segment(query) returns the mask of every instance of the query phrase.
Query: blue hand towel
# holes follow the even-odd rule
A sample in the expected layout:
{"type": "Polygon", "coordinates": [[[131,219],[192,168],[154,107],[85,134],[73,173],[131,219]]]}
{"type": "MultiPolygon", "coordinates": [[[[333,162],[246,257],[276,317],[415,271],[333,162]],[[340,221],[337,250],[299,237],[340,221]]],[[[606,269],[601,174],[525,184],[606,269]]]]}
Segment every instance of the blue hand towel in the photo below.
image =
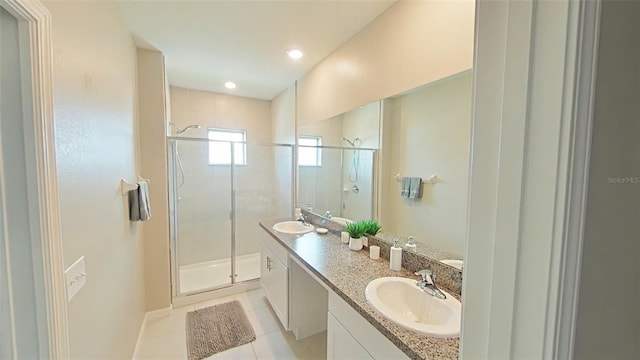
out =
{"type": "Polygon", "coordinates": [[[412,177],[410,179],[409,194],[409,198],[413,199],[420,198],[421,196],[422,183],[422,179],[419,177],[412,177]]]}
{"type": "Polygon", "coordinates": [[[128,192],[128,196],[130,217],[129,217],[131,221],[145,221],[149,220],[151,216],[147,181],[141,181],[137,183],[137,188],[128,192]]]}
{"type": "Polygon", "coordinates": [[[401,197],[405,198],[409,198],[411,181],[411,178],[407,177],[402,177],[402,184],[401,193],[401,197]]]}
{"type": "Polygon", "coordinates": [[[146,221],[151,218],[151,214],[149,196],[148,186],[149,186],[147,181],[142,180],[137,183],[138,187],[138,199],[139,205],[140,221],[146,221]]]}

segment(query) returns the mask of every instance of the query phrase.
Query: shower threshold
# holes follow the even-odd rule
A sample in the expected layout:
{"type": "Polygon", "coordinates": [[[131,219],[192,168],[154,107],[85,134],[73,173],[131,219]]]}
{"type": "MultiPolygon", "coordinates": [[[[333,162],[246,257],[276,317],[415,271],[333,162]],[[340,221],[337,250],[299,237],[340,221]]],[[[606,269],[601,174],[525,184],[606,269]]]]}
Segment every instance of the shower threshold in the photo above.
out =
{"type": "MultiPolygon", "coordinates": [[[[179,274],[180,278],[180,294],[192,293],[225,285],[230,284],[231,260],[230,258],[221,259],[180,266],[179,274]]],[[[260,263],[261,255],[259,252],[236,257],[236,282],[241,282],[260,278],[260,263]]]]}

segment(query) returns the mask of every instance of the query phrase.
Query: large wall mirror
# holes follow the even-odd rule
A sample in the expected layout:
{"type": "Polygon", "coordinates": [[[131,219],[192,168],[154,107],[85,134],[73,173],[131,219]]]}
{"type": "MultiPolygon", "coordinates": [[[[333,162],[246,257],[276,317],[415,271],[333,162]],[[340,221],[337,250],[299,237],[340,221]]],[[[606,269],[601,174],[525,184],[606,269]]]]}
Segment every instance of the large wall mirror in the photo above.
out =
{"type": "Polygon", "coordinates": [[[397,238],[404,245],[410,235],[416,239],[417,253],[461,267],[465,236],[471,116],[472,73],[468,70],[328,119],[308,124],[299,124],[300,159],[313,157],[312,150],[322,151],[322,165],[316,167],[299,163],[299,203],[310,208],[315,213],[338,221],[376,218],[382,225],[381,239],[391,242],[397,238]],[[404,177],[418,177],[422,179],[419,198],[407,198],[402,195],[404,177]]]}
{"type": "Polygon", "coordinates": [[[298,201],[300,205],[321,215],[333,218],[335,222],[344,219],[369,219],[374,217],[376,207],[375,170],[380,136],[381,102],[375,102],[334,117],[304,125],[299,128],[298,167],[298,201]]]}

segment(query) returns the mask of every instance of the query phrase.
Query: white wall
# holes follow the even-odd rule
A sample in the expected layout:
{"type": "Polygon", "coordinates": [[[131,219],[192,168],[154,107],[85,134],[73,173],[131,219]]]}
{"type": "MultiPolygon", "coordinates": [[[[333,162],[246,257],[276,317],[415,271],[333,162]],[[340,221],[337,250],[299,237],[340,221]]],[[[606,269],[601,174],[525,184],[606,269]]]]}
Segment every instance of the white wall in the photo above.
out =
{"type": "Polygon", "coordinates": [[[331,117],[364,105],[471,68],[473,51],[474,1],[399,1],[310,71],[298,83],[298,121],[303,124],[331,117]]]}
{"type": "MultiPolygon", "coordinates": [[[[231,251],[231,222],[229,216],[231,209],[231,170],[229,166],[219,165],[208,165],[208,143],[204,141],[195,142],[179,141],[178,148],[184,171],[184,185],[178,189],[179,210],[180,265],[184,265],[230,257],[231,251]]],[[[200,124],[201,128],[187,131],[181,136],[207,138],[207,128],[245,129],[248,142],[270,143],[272,134],[270,102],[221,94],[171,87],[171,102],[172,122],[183,128],[191,124],[200,124]]],[[[236,255],[259,252],[259,238],[262,234],[258,224],[261,219],[274,217],[277,213],[276,196],[274,192],[274,171],[273,160],[274,152],[271,147],[247,145],[247,165],[235,167],[236,199],[236,255]]]]}
{"type": "Polygon", "coordinates": [[[147,179],[151,179],[149,186],[149,199],[153,208],[151,220],[143,222],[145,251],[145,281],[146,307],[148,311],[165,308],[171,305],[170,273],[169,254],[169,221],[167,151],[164,139],[167,125],[167,111],[164,57],[160,52],[141,49],[137,49],[138,68],[139,130],[141,176],[147,179]]]}
{"type": "MultiPolygon", "coordinates": [[[[296,138],[295,105],[296,89],[294,84],[283,91],[271,101],[272,142],[280,144],[296,144],[296,138]]],[[[293,150],[285,148],[278,148],[274,150],[274,166],[275,170],[274,181],[274,190],[277,195],[276,201],[277,205],[277,213],[287,216],[291,216],[295,194],[292,194],[292,188],[296,186],[292,178],[293,169],[292,165],[293,150]]]]}
{"type": "Polygon", "coordinates": [[[426,86],[409,94],[391,99],[392,115],[384,119],[386,132],[383,136],[390,139],[390,152],[385,153],[387,166],[383,174],[385,186],[381,189],[384,209],[383,216],[380,220],[386,232],[404,236],[415,235],[417,240],[456,254],[462,255],[464,248],[466,220],[471,112],[472,75],[468,72],[426,86]],[[394,176],[399,173],[403,176],[417,176],[427,180],[432,174],[437,174],[440,182],[434,186],[427,183],[423,184],[423,194],[421,199],[405,199],[400,196],[401,183],[395,181],[394,176]]]}
{"type": "Polygon", "coordinates": [[[295,84],[284,90],[274,98],[271,102],[272,139],[274,143],[289,144],[295,144],[296,140],[295,138],[296,134],[295,112],[296,90],[295,84]]]}
{"type": "Polygon", "coordinates": [[[134,181],[138,172],[136,164],[136,50],[118,6],[112,2],[52,2],[44,2],[51,12],[53,21],[53,63],[57,163],[59,183],[65,264],[69,266],[81,256],[85,256],[87,276],[87,283],[73,299],[68,306],[71,353],[71,358],[131,358],[145,310],[144,258],[141,225],[129,222],[127,200],[120,193],[120,178],[134,181]]]}
{"type": "MultiPolygon", "coordinates": [[[[373,102],[356,108],[347,112],[342,115],[342,136],[352,140],[356,137],[360,139],[360,147],[375,149],[379,148],[380,129],[380,101],[373,102]]],[[[347,147],[351,146],[346,142],[340,142],[341,146],[347,147]]]]}
{"type": "Polygon", "coordinates": [[[638,100],[640,93],[640,42],[640,2],[604,1],[602,5],[601,30],[599,47],[595,99],[587,208],[575,343],[575,359],[640,359],[640,294],[640,244],[638,240],[640,236],[640,140],[640,107],[638,100]]]}
{"type": "Polygon", "coordinates": [[[298,131],[300,135],[322,136],[322,146],[332,146],[339,147],[348,145],[340,139],[343,135],[343,123],[344,113],[327,119],[300,126],[298,131]]]}
{"type": "MultiPolygon", "coordinates": [[[[341,196],[342,184],[341,173],[342,169],[341,150],[337,149],[322,149],[322,166],[317,167],[313,166],[298,166],[298,204],[305,209],[310,204],[316,213],[324,214],[326,211],[330,211],[332,215],[337,216],[341,215],[341,196]]],[[[341,139],[343,116],[337,116],[327,120],[315,122],[304,127],[299,130],[300,135],[312,135],[321,137],[323,146],[342,146],[341,139]]]]}

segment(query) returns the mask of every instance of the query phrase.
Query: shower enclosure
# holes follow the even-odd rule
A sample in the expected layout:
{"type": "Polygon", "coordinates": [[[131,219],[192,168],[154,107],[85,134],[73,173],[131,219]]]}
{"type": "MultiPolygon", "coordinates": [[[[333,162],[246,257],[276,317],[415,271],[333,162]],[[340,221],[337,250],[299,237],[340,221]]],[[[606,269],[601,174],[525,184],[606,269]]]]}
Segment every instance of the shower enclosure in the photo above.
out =
{"type": "Polygon", "coordinates": [[[298,157],[309,157],[310,152],[314,152],[318,161],[314,163],[310,162],[298,165],[298,202],[301,207],[312,207],[314,212],[323,214],[328,210],[332,216],[338,216],[356,220],[374,218],[374,194],[376,149],[350,147],[348,148],[328,146],[310,146],[300,145],[297,151],[305,153],[298,157]]]}
{"type": "Polygon", "coordinates": [[[177,297],[201,293],[260,278],[260,237],[264,235],[257,223],[262,219],[290,217],[292,205],[293,145],[222,141],[198,138],[168,137],[171,255],[173,296],[177,297]]]}

